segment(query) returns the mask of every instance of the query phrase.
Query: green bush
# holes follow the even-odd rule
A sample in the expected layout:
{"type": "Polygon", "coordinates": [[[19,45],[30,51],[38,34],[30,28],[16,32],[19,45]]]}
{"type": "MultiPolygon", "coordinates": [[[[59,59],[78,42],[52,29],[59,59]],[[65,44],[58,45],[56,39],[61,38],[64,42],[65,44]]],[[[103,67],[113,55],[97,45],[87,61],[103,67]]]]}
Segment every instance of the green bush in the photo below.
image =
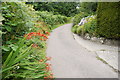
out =
{"type": "Polygon", "coordinates": [[[79,26],[76,31],[77,34],[81,35],[83,31],[84,27],[84,25],[80,26],[79,26]]]}
{"type": "Polygon", "coordinates": [[[43,26],[42,24],[43,22],[40,23],[36,17],[38,17],[36,13],[32,7],[25,4],[26,3],[21,2],[17,3],[13,2],[3,2],[2,5],[1,10],[2,8],[2,15],[4,18],[5,19],[1,22],[3,23],[2,27],[3,33],[1,30],[0,34],[1,32],[3,34],[2,39],[3,37],[2,52],[2,71],[0,71],[1,74],[2,72],[2,79],[5,80],[19,80],[28,78],[35,79],[44,79],[44,77],[49,77],[50,75],[50,71],[45,67],[49,67],[45,64],[47,60],[45,52],[46,48],[46,44],[45,39],[46,41],[48,34],[49,36],[49,26],[43,26]],[[30,35],[26,38],[22,36],[25,35],[27,35],[25,34],[30,35]],[[40,35],[36,37],[36,33],[40,35]],[[40,32],[37,32],[38,31],[40,32]],[[30,34],[27,34],[28,33],[30,34]],[[47,34],[44,34],[45,33],[47,34]]]}
{"type": "Polygon", "coordinates": [[[94,17],[90,17],[86,18],[87,23],[84,24],[80,26],[77,25],[73,26],[72,31],[73,29],[72,33],[73,32],[80,35],[84,35],[85,33],[89,33],[90,35],[97,36],[96,34],[97,24],[96,16],[92,16],[94,17]]]}
{"type": "Polygon", "coordinates": [[[4,57],[6,56],[2,57],[4,58],[4,60],[2,68],[2,79],[16,79],[18,80],[18,78],[44,78],[45,75],[43,75],[48,73],[48,71],[46,71],[42,70],[46,68],[45,62],[48,60],[46,60],[44,50],[46,46],[45,47],[45,43],[44,41],[40,41],[38,37],[38,40],[37,38],[33,38],[28,40],[28,38],[26,41],[26,38],[22,38],[24,39],[20,39],[16,44],[11,44],[7,46],[11,46],[12,50],[13,51],[10,51],[4,48],[3,49],[7,51],[5,52],[11,52],[7,55],[9,56],[4,57]],[[41,60],[44,59],[44,61],[42,62],[39,61],[41,60]]]}
{"type": "Polygon", "coordinates": [[[71,30],[72,30],[73,33],[76,33],[76,29],[80,26],[76,25],[74,26],[73,26],[71,30]]]}
{"type": "Polygon", "coordinates": [[[87,23],[84,24],[84,33],[89,33],[90,35],[97,36],[96,34],[97,24],[96,16],[93,16],[96,18],[87,18],[89,19],[87,23]]]}
{"type": "Polygon", "coordinates": [[[74,25],[78,24],[82,18],[87,17],[89,15],[86,13],[82,12],[80,13],[75,16],[73,21],[74,25]]]}
{"type": "Polygon", "coordinates": [[[119,20],[120,22],[119,18],[120,14],[119,15],[120,9],[120,5],[119,7],[120,3],[120,2],[116,3],[118,2],[111,2],[113,3],[109,2],[105,2],[105,3],[102,2],[98,4],[97,17],[97,22],[98,26],[97,29],[97,34],[103,37],[116,39],[120,38],[120,26],[119,28],[120,23],[119,20]]]}
{"type": "Polygon", "coordinates": [[[67,22],[67,17],[65,16],[59,15],[55,15],[51,12],[43,11],[39,11],[38,14],[40,17],[39,19],[42,21],[43,21],[48,24],[50,25],[54,25],[63,23],[67,22]]]}
{"type": "Polygon", "coordinates": [[[9,40],[13,40],[17,38],[15,37],[19,37],[21,36],[27,32],[31,31],[30,30],[34,25],[34,23],[36,19],[35,17],[37,16],[31,6],[29,6],[24,3],[19,3],[9,2],[11,3],[7,2],[3,2],[1,7],[2,11],[2,15],[4,18],[4,20],[2,22],[3,26],[2,27],[2,31],[7,33],[2,35],[4,36],[2,37],[3,41],[3,44],[5,44],[5,42],[9,40]]]}
{"type": "Polygon", "coordinates": [[[28,4],[33,4],[35,10],[40,11],[44,11],[53,12],[54,14],[58,14],[63,15],[68,17],[73,16],[77,13],[78,13],[78,9],[77,11],[76,6],[80,3],[72,2],[38,2],[40,3],[36,2],[25,2],[28,4]]]}

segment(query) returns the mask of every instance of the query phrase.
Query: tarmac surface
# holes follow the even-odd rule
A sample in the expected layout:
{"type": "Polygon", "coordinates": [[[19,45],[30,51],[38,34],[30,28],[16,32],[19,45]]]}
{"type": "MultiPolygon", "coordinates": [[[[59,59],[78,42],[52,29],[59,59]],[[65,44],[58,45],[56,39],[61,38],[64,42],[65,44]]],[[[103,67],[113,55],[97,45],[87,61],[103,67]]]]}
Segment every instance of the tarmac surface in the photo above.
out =
{"type": "MultiPolygon", "coordinates": [[[[81,45],[74,39],[73,34],[71,31],[72,23],[71,24],[67,24],[59,27],[55,29],[54,29],[49,38],[47,42],[47,56],[53,57],[51,58],[53,59],[49,62],[52,64],[52,71],[56,79],[57,78],[118,78],[118,73],[117,73],[111,68],[106,64],[105,64],[101,61],[96,58],[97,54],[95,52],[88,49],[82,45],[81,45]]],[[[91,45],[93,46],[88,46],[91,48],[95,45],[91,45]]]]}

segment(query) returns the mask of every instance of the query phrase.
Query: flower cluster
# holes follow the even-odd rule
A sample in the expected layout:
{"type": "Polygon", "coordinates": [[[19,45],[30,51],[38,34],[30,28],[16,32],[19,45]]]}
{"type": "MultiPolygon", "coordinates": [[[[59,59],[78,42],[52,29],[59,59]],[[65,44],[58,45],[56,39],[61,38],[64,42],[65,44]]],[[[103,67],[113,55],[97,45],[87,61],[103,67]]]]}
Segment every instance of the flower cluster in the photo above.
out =
{"type": "MultiPolygon", "coordinates": [[[[50,80],[54,78],[53,75],[53,73],[49,73],[51,74],[44,74],[44,79],[46,80],[50,80]]],[[[52,68],[51,70],[51,64],[47,63],[43,63],[45,64],[45,71],[50,72],[51,72],[52,68]]],[[[39,60],[40,62],[44,62],[52,59],[50,58],[52,57],[47,57],[44,59],[39,60]]]]}
{"type": "MultiPolygon", "coordinates": [[[[27,38],[27,39],[31,39],[33,36],[37,36],[44,37],[44,39],[39,39],[42,40],[47,40],[49,38],[44,34],[42,34],[38,32],[33,32],[29,33],[23,36],[27,38]]],[[[49,34],[48,31],[47,34],[49,34]]]]}

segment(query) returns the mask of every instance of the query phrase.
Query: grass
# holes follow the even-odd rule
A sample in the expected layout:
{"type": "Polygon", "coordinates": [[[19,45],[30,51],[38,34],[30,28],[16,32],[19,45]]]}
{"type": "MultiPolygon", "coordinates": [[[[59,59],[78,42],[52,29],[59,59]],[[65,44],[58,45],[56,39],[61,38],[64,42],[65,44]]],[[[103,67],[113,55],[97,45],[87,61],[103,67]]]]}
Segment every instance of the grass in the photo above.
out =
{"type": "Polygon", "coordinates": [[[96,58],[106,64],[108,64],[106,61],[101,58],[97,56],[96,58]]]}

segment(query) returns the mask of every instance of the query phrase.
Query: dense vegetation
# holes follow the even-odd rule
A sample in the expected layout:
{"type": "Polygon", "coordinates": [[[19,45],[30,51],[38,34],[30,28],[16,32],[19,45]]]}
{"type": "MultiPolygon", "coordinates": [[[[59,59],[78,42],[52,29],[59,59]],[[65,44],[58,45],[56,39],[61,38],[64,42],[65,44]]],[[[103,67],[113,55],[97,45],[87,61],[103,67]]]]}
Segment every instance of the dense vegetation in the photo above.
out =
{"type": "Polygon", "coordinates": [[[78,25],[73,26],[72,31],[73,32],[77,34],[82,36],[86,34],[84,33],[88,33],[92,36],[96,36],[96,32],[97,24],[96,16],[92,16],[94,17],[90,17],[86,18],[86,22],[88,23],[83,23],[85,24],[80,26],[78,25]]]}
{"type": "Polygon", "coordinates": [[[1,7],[2,11],[1,15],[2,15],[4,19],[2,21],[2,27],[1,25],[2,30],[0,34],[2,34],[2,36],[0,36],[3,40],[2,41],[2,64],[3,64],[2,69],[2,78],[4,80],[9,79],[14,80],[30,78],[33,79],[38,79],[53,78],[53,75],[51,71],[50,65],[47,61],[51,59],[50,57],[46,57],[46,52],[45,54],[46,48],[46,40],[47,40],[51,30],[54,28],[52,27],[58,24],[65,23],[69,20],[68,19],[66,16],[58,15],[56,15],[51,12],[43,11],[36,11],[34,10],[32,5],[26,5],[26,3],[22,2],[3,2],[1,7]]]}
{"type": "Polygon", "coordinates": [[[74,25],[77,25],[80,21],[81,19],[90,15],[94,15],[96,13],[97,7],[97,3],[93,2],[82,2],[84,3],[79,3],[79,7],[78,11],[79,13],[74,16],[74,20],[73,21],[74,25]]]}
{"type": "Polygon", "coordinates": [[[78,4],[79,3],[73,2],[27,2],[27,4],[33,4],[35,10],[40,11],[44,11],[53,12],[54,14],[58,14],[70,17],[76,15],[74,14],[78,13],[78,10],[76,8],[78,4]]]}
{"type": "Polygon", "coordinates": [[[47,24],[51,25],[52,26],[58,24],[62,24],[68,21],[68,18],[65,16],[59,15],[55,15],[51,12],[43,11],[39,11],[38,13],[39,17],[40,15],[39,20],[45,22],[47,24]]]}
{"type": "Polygon", "coordinates": [[[115,2],[109,3],[111,2],[108,2],[104,3],[99,3],[97,13],[97,22],[98,26],[96,27],[98,27],[97,31],[98,35],[108,38],[112,38],[116,39],[120,38],[120,29],[119,24],[120,26],[119,20],[120,22],[119,18],[120,4],[120,2],[115,2]]]}
{"type": "Polygon", "coordinates": [[[103,2],[105,3],[81,3],[80,13],[75,16],[74,19],[74,25],[72,29],[73,32],[75,33],[83,36],[85,33],[89,33],[90,35],[98,37],[102,37],[110,39],[118,39],[120,37],[119,24],[119,10],[120,6],[119,5],[120,3],[116,3],[112,2],[113,3],[107,2],[103,2]],[[87,21],[86,23],[82,25],[78,25],[79,22],[80,24],[81,19],[85,18],[86,19],[82,22],[87,21]],[[90,18],[86,18],[91,16],[93,15],[97,17],[96,18],[91,18],[91,20],[87,20],[90,18]],[[96,15],[97,13],[97,16],[96,15]]]}
{"type": "Polygon", "coordinates": [[[0,71],[1,74],[2,72],[2,79],[5,80],[18,80],[30,78],[33,79],[40,79],[53,78],[53,74],[52,73],[50,64],[47,62],[52,58],[46,56],[46,50],[47,46],[46,45],[46,41],[48,38],[52,29],[56,28],[56,25],[60,25],[66,23],[74,16],[72,31],[77,34],[84,36],[87,32],[88,33],[92,36],[103,37],[108,38],[117,39],[120,37],[119,24],[119,8],[120,3],[80,3],[70,2],[72,3],[66,2],[59,2],[61,3],[55,2],[38,2],[40,3],[32,2],[26,2],[28,3],[22,2],[2,2],[2,4],[0,8],[2,11],[2,13],[0,13],[0,23],[2,20],[2,24],[0,32],[0,36],[2,39],[2,71],[0,71]],[[86,22],[82,25],[78,25],[78,24],[84,17],[86,22]]]}

